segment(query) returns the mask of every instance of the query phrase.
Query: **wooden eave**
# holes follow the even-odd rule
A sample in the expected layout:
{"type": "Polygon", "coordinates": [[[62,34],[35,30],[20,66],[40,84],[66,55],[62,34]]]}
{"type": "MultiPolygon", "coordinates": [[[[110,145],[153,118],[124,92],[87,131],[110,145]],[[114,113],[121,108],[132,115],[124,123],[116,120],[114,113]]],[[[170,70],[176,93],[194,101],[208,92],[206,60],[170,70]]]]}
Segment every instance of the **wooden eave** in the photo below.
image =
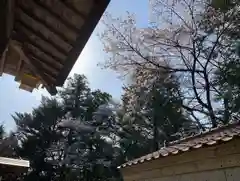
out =
{"type": "Polygon", "coordinates": [[[141,157],[127,162],[119,166],[118,168],[124,169],[126,168],[133,167],[136,165],[156,159],[162,159],[168,157],[175,156],[182,153],[187,153],[192,151],[195,150],[207,147],[211,147],[235,140],[240,138],[240,126],[239,122],[231,124],[230,124],[218,127],[208,131],[202,132],[194,136],[187,137],[170,143],[166,146],[160,148],[159,150],[141,157]]]}
{"type": "MultiPolygon", "coordinates": [[[[68,75],[101,17],[107,6],[110,0],[27,0],[1,0],[0,5],[0,21],[1,27],[5,27],[0,29],[0,55],[2,55],[0,65],[0,72],[8,73],[15,76],[20,82],[25,75],[29,75],[35,78],[35,84],[39,85],[40,82],[52,94],[56,94],[56,87],[63,85],[68,75]]],[[[25,89],[30,90],[36,86],[34,86],[24,85],[19,87],[29,87],[25,89]]]]}
{"type": "Polygon", "coordinates": [[[30,166],[29,161],[25,160],[9,158],[5,157],[0,157],[0,180],[2,179],[3,181],[6,180],[14,180],[19,176],[22,174],[27,172],[29,167],[30,166]]]}
{"type": "Polygon", "coordinates": [[[16,167],[29,168],[30,164],[28,160],[17,159],[5,157],[0,157],[0,165],[3,166],[3,165],[11,167],[16,167]]]}

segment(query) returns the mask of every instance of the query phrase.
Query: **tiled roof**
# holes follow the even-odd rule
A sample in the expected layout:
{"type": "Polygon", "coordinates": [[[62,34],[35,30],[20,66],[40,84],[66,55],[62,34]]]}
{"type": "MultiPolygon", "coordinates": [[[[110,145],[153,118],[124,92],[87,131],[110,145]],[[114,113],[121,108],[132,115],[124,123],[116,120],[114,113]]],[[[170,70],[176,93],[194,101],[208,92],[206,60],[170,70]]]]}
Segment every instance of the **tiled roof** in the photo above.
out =
{"type": "Polygon", "coordinates": [[[149,154],[133,160],[123,164],[117,168],[131,167],[130,166],[145,162],[151,160],[178,154],[184,152],[190,151],[192,150],[201,148],[205,146],[211,146],[215,145],[232,140],[233,138],[240,137],[240,125],[238,124],[232,124],[224,126],[213,129],[210,131],[204,132],[197,135],[180,140],[170,143],[167,147],[163,147],[159,150],[155,152],[149,154]]]}

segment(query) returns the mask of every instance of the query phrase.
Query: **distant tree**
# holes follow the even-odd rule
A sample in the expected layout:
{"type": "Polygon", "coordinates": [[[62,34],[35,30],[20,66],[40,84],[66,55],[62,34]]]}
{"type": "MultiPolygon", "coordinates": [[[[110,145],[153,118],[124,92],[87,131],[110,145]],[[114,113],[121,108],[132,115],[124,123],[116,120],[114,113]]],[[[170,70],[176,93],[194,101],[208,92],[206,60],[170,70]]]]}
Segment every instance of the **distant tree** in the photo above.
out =
{"type": "Polygon", "coordinates": [[[21,180],[53,180],[109,180],[122,178],[117,168],[117,158],[120,153],[120,148],[116,142],[118,126],[115,122],[115,114],[110,105],[114,105],[110,102],[111,96],[108,94],[99,90],[93,91],[89,88],[85,77],[80,75],[74,75],[74,77],[69,79],[67,84],[55,98],[43,98],[41,105],[35,109],[31,114],[23,114],[17,113],[14,117],[17,127],[15,134],[20,142],[16,153],[23,158],[30,160],[31,166],[29,171],[21,180]]]}
{"type": "Polygon", "coordinates": [[[115,162],[114,163],[118,148],[115,147],[113,143],[116,133],[116,127],[114,127],[115,121],[115,117],[109,107],[105,107],[110,104],[111,96],[108,94],[99,90],[92,91],[88,88],[86,78],[80,75],[74,75],[74,79],[69,79],[67,86],[62,90],[60,96],[64,103],[67,114],[58,127],[62,128],[67,138],[64,143],[66,150],[66,156],[63,163],[73,169],[74,174],[78,173],[79,180],[107,180],[120,176],[116,169],[117,166],[115,162]],[[114,171],[118,175],[113,175],[114,171]]]}
{"type": "Polygon", "coordinates": [[[13,158],[17,157],[15,150],[18,145],[18,142],[16,136],[15,137],[14,133],[6,133],[5,128],[3,125],[0,125],[0,156],[7,157],[13,157],[13,158]]]}
{"type": "MultiPolygon", "coordinates": [[[[146,135],[152,140],[153,144],[152,146],[148,146],[151,151],[155,151],[159,149],[159,147],[169,142],[180,138],[184,136],[183,132],[187,133],[184,127],[185,124],[192,122],[192,125],[195,124],[195,129],[191,131],[196,133],[197,129],[196,123],[193,123],[186,113],[184,115],[182,107],[182,100],[180,92],[178,83],[174,76],[170,74],[164,70],[160,69],[156,70],[156,69],[151,70],[145,69],[138,69],[134,76],[134,83],[130,84],[131,85],[125,88],[124,100],[124,104],[126,107],[126,112],[130,118],[131,124],[135,125],[140,124],[138,128],[144,130],[149,133],[146,135]]],[[[201,123],[198,124],[201,126],[201,123]]]]}
{"type": "Polygon", "coordinates": [[[76,118],[79,117],[83,117],[85,112],[84,105],[83,105],[85,102],[87,98],[90,93],[90,89],[89,89],[87,80],[85,76],[84,75],[74,74],[73,77],[68,78],[67,83],[67,84],[60,92],[59,98],[63,101],[63,105],[66,112],[67,113],[68,111],[70,115],[71,113],[71,116],[76,118]]]}
{"type": "Polygon", "coordinates": [[[239,1],[235,0],[214,0],[210,1],[210,4],[213,8],[221,10],[222,12],[226,12],[233,8],[237,3],[239,6],[239,1]]]}
{"type": "Polygon", "coordinates": [[[101,163],[101,158],[104,162],[105,159],[109,160],[113,154],[111,148],[111,144],[109,144],[103,139],[101,134],[96,134],[102,129],[107,131],[109,121],[104,118],[103,123],[97,121],[93,118],[98,110],[100,105],[107,103],[110,99],[110,95],[100,91],[91,91],[88,87],[86,79],[80,75],[74,75],[76,76],[69,80],[67,86],[63,88],[60,94],[55,98],[43,98],[41,105],[35,109],[31,114],[22,114],[18,113],[13,117],[17,125],[17,131],[14,133],[20,142],[19,146],[16,150],[17,155],[23,158],[30,160],[31,166],[29,171],[21,180],[53,180],[85,180],[101,178],[102,180],[106,180],[107,174],[110,174],[109,178],[112,177],[112,172],[110,168],[101,163]],[[75,121],[74,127],[71,127],[71,120],[75,121]],[[93,149],[87,154],[89,149],[93,149]],[[69,121],[65,122],[62,120],[69,120],[69,121]],[[98,150],[94,149],[94,145],[98,150]],[[110,152],[106,151],[110,148],[110,152]],[[64,127],[65,129],[60,129],[64,127]]]}
{"type": "Polygon", "coordinates": [[[43,98],[41,105],[37,108],[33,110],[32,114],[23,114],[17,113],[14,119],[17,125],[17,130],[15,134],[19,140],[20,144],[17,150],[17,154],[21,157],[29,160],[31,167],[24,179],[25,180],[53,180],[60,178],[62,173],[58,170],[61,170],[61,164],[54,165],[52,162],[55,160],[61,160],[62,156],[61,154],[62,150],[58,150],[54,152],[51,152],[50,148],[52,144],[56,143],[62,136],[57,132],[56,127],[59,120],[63,117],[64,113],[61,105],[56,99],[43,98]]]}
{"type": "Polygon", "coordinates": [[[3,139],[5,134],[5,130],[3,125],[1,125],[0,128],[0,139],[2,140],[3,139]]]}

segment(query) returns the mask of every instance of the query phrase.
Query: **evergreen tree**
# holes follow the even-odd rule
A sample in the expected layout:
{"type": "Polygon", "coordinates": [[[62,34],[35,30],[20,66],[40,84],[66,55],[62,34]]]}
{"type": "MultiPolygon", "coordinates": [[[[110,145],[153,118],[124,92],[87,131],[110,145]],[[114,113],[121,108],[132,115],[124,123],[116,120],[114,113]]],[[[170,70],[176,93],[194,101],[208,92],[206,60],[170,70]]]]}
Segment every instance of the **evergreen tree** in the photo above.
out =
{"type": "Polygon", "coordinates": [[[57,142],[62,137],[58,133],[56,129],[58,122],[64,114],[62,107],[62,105],[58,103],[56,99],[43,98],[41,105],[37,108],[33,110],[32,114],[21,114],[19,113],[14,116],[14,119],[17,125],[18,130],[15,134],[19,140],[20,144],[17,150],[17,154],[22,158],[30,160],[31,167],[28,173],[24,178],[25,181],[32,180],[55,180],[62,176],[58,174],[65,174],[58,171],[61,169],[61,165],[54,165],[52,160],[60,160],[61,158],[60,154],[61,150],[53,152],[52,153],[50,149],[52,144],[57,142]]]}
{"type": "MultiPolygon", "coordinates": [[[[134,125],[136,130],[141,130],[141,134],[143,134],[147,142],[152,142],[151,146],[148,144],[146,145],[150,151],[155,151],[159,149],[159,147],[169,142],[180,138],[182,135],[185,130],[184,125],[188,125],[192,122],[188,116],[183,114],[181,97],[178,82],[174,80],[174,76],[161,69],[157,71],[148,69],[138,69],[134,76],[134,82],[130,86],[125,88],[124,100],[124,104],[126,108],[126,113],[128,114],[130,123],[134,125]]],[[[196,129],[191,131],[198,130],[196,129]]]]}
{"type": "Polygon", "coordinates": [[[64,164],[69,166],[79,173],[79,177],[82,180],[107,180],[117,175],[111,174],[116,169],[116,165],[114,162],[116,149],[112,142],[114,138],[114,116],[112,111],[106,107],[111,99],[110,95],[99,90],[91,91],[87,86],[85,77],[76,74],[73,79],[69,79],[68,85],[61,92],[61,97],[63,101],[67,105],[66,109],[67,115],[65,118],[59,125],[65,132],[67,128],[67,139],[64,145],[67,146],[66,158],[64,160],[64,164]]]}

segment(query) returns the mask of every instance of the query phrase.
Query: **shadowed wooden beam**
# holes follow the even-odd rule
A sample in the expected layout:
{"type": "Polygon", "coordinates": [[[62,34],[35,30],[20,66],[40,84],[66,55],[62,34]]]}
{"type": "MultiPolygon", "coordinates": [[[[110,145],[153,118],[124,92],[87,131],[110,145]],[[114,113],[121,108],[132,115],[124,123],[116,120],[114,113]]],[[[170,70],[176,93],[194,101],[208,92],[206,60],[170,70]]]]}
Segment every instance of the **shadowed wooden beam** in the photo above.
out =
{"type": "Polygon", "coordinates": [[[49,7],[45,5],[45,4],[38,0],[33,0],[37,5],[49,12],[49,14],[50,14],[63,24],[67,26],[69,28],[75,32],[77,32],[81,29],[79,29],[75,26],[67,21],[63,19],[62,18],[61,16],[56,13],[55,13],[49,9],[49,7]]]}
{"type": "Polygon", "coordinates": [[[19,26],[20,30],[22,26],[23,27],[33,34],[34,34],[38,37],[52,45],[52,46],[60,52],[65,54],[66,56],[68,53],[68,51],[62,48],[55,43],[56,42],[51,41],[51,39],[47,39],[44,35],[36,31],[31,27],[25,23],[20,20],[19,20],[15,23],[19,24],[15,26],[19,26]]]}
{"type": "Polygon", "coordinates": [[[23,61],[20,59],[17,66],[16,76],[14,77],[18,77],[20,73],[21,69],[23,65],[23,61]]]}
{"type": "Polygon", "coordinates": [[[14,35],[13,38],[13,39],[18,41],[21,42],[25,42],[31,46],[35,47],[36,48],[38,52],[43,53],[51,59],[56,60],[52,62],[55,62],[53,63],[55,67],[63,67],[63,61],[61,60],[59,60],[59,58],[55,56],[47,51],[46,51],[40,46],[33,41],[27,37],[26,36],[26,35],[22,33],[21,36],[14,35]]]}
{"type": "Polygon", "coordinates": [[[73,5],[67,2],[65,1],[67,0],[60,0],[65,6],[79,16],[83,19],[85,20],[87,18],[86,15],[80,12],[73,6],[71,6],[73,5]]]}
{"type": "Polygon", "coordinates": [[[13,30],[14,14],[14,7],[15,5],[14,0],[0,0],[0,26],[1,24],[0,31],[0,59],[7,46],[9,40],[11,36],[12,28],[13,30]]]}
{"type": "Polygon", "coordinates": [[[41,71],[43,70],[40,70],[39,66],[36,66],[36,62],[32,62],[31,59],[28,58],[25,54],[21,48],[18,44],[17,42],[13,41],[12,40],[11,45],[16,51],[17,52],[18,52],[22,60],[28,65],[30,69],[36,73],[41,79],[41,80],[43,83],[45,87],[46,87],[50,94],[54,94],[53,95],[57,93],[57,91],[55,87],[54,85],[53,87],[53,82],[49,80],[49,78],[41,71]]]}
{"type": "Polygon", "coordinates": [[[58,36],[64,41],[68,44],[71,45],[72,42],[63,34],[65,33],[59,33],[61,32],[57,31],[46,23],[45,21],[34,14],[33,12],[26,8],[20,5],[17,7],[28,16],[32,18],[39,23],[46,27],[46,29],[48,29],[58,36]]]}
{"type": "MultiPolygon", "coordinates": [[[[84,0],[75,1],[67,0],[69,1],[59,0],[32,0],[28,1],[22,0],[0,0],[0,5],[4,4],[4,2],[15,1],[16,3],[14,13],[14,28],[11,35],[11,40],[17,40],[16,42],[24,56],[23,61],[23,67],[21,68],[21,62],[16,60],[15,67],[18,66],[15,71],[21,72],[20,79],[23,74],[28,74],[38,78],[39,82],[41,78],[43,84],[51,93],[56,92],[56,86],[62,86],[77,59],[105,10],[110,0],[90,0],[92,1],[84,0]]],[[[16,72],[12,72],[12,74],[19,74],[16,72]]],[[[0,11],[5,8],[0,7],[0,11]]],[[[1,33],[0,35],[0,41],[1,39],[1,33]]]]}
{"type": "Polygon", "coordinates": [[[60,71],[63,66],[63,65],[50,57],[43,52],[32,44],[25,42],[24,44],[24,48],[28,48],[26,49],[31,52],[35,57],[45,63],[51,67],[53,67],[57,70],[60,71]]]}
{"type": "Polygon", "coordinates": [[[21,60],[22,60],[29,66],[31,70],[39,76],[42,80],[44,84],[48,84],[50,82],[46,77],[45,78],[41,72],[40,74],[41,70],[40,72],[36,65],[34,65],[32,61],[27,57],[22,49],[18,43],[19,42],[13,41],[12,42],[11,40],[10,45],[19,55],[21,60]]]}
{"type": "Polygon", "coordinates": [[[33,46],[29,44],[25,44],[23,48],[26,49],[27,49],[28,53],[32,54],[30,55],[32,56],[44,63],[46,65],[50,67],[55,71],[59,72],[61,70],[62,66],[63,65],[59,66],[56,66],[56,63],[54,62],[48,61],[39,54],[37,53],[39,52],[37,52],[30,47],[34,47],[33,46]]]}
{"type": "Polygon", "coordinates": [[[19,40],[19,41],[24,43],[25,42],[29,42],[34,45],[38,47],[41,51],[47,54],[52,57],[56,57],[52,59],[56,61],[56,62],[63,63],[67,57],[67,56],[53,47],[49,42],[45,41],[37,36],[38,35],[33,34],[26,29],[22,27],[23,28],[16,27],[15,29],[17,33],[14,35],[13,39],[19,40]]]}
{"type": "Polygon", "coordinates": [[[57,74],[58,74],[58,71],[53,68],[48,66],[43,62],[35,57],[34,54],[32,54],[29,50],[29,49],[24,46],[23,45],[23,49],[22,50],[25,55],[38,70],[41,74],[42,75],[46,76],[46,79],[45,80],[47,81],[48,85],[53,84],[55,83],[57,74]]]}
{"type": "Polygon", "coordinates": [[[5,63],[6,59],[6,57],[7,47],[4,52],[3,52],[1,57],[0,55],[0,75],[1,77],[4,70],[5,63]]]}
{"type": "Polygon", "coordinates": [[[28,48],[26,56],[27,55],[31,60],[31,58],[35,61],[36,61],[39,66],[40,63],[43,69],[44,69],[43,72],[45,72],[53,77],[53,78],[57,76],[59,70],[58,70],[53,66],[50,65],[46,62],[42,60],[41,61],[41,57],[36,57],[36,55],[35,55],[31,52],[29,50],[28,48]]]}
{"type": "Polygon", "coordinates": [[[61,72],[57,78],[57,84],[58,86],[62,86],[64,83],[68,75],[76,61],[87,42],[93,31],[100,19],[104,12],[110,1],[111,0],[102,0],[101,3],[95,4],[91,10],[90,15],[89,13],[88,17],[85,21],[84,25],[82,26],[80,31],[78,31],[78,37],[73,46],[73,47],[69,53],[69,54],[65,62],[66,62],[61,72]]]}
{"type": "Polygon", "coordinates": [[[7,28],[6,26],[7,30],[7,35],[8,39],[10,39],[14,25],[15,15],[15,11],[14,13],[15,7],[15,0],[8,0],[8,4],[7,17],[7,28]]]}
{"type": "Polygon", "coordinates": [[[4,70],[5,63],[6,59],[7,46],[8,46],[7,44],[11,36],[13,28],[14,20],[14,15],[15,1],[13,0],[6,0],[8,1],[2,0],[0,3],[0,22],[2,27],[0,29],[0,62],[0,76],[1,76],[4,70]],[[5,37],[2,40],[1,36],[5,37]],[[5,13],[6,14],[1,14],[1,13],[5,13]],[[1,9],[2,8],[4,9],[1,9]]]}
{"type": "Polygon", "coordinates": [[[4,52],[7,45],[8,40],[7,35],[7,27],[6,29],[7,23],[7,0],[1,0],[0,3],[0,26],[1,24],[0,33],[0,56],[1,56],[3,52],[4,52]]]}
{"type": "Polygon", "coordinates": [[[7,44],[11,36],[13,28],[14,20],[14,15],[15,1],[13,0],[2,0],[0,3],[0,26],[1,24],[0,31],[0,76],[1,76],[4,70],[4,69],[6,58],[5,58],[8,47],[7,49],[7,44]],[[4,13],[6,14],[1,14],[4,13]]]}

